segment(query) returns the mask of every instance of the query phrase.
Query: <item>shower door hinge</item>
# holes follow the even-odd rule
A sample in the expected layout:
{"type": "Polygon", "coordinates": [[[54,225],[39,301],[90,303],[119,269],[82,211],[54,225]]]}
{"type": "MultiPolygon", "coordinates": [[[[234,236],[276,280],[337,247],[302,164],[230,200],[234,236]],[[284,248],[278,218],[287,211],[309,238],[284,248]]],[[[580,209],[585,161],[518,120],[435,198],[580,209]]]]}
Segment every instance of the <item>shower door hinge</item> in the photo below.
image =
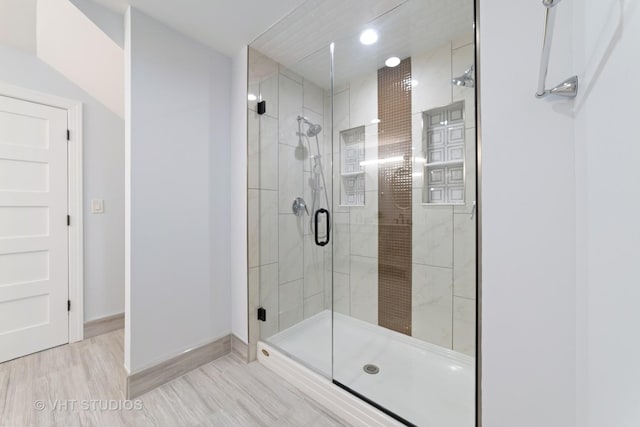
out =
{"type": "Polygon", "coordinates": [[[71,302],[69,299],[67,302],[67,310],[70,311],[71,309],[71,302]]]}
{"type": "Polygon", "coordinates": [[[67,141],[70,141],[70,131],[71,130],[67,129],[67,141]]]}
{"type": "Polygon", "coordinates": [[[258,307],[257,314],[258,320],[262,321],[266,321],[266,309],[262,307],[260,307],[259,309],[258,307]]]}
{"type": "Polygon", "coordinates": [[[264,100],[257,103],[257,113],[260,115],[262,115],[266,113],[266,101],[264,100]]]}
{"type": "Polygon", "coordinates": [[[71,222],[70,215],[67,215],[67,226],[70,226],[71,224],[71,222]]]}

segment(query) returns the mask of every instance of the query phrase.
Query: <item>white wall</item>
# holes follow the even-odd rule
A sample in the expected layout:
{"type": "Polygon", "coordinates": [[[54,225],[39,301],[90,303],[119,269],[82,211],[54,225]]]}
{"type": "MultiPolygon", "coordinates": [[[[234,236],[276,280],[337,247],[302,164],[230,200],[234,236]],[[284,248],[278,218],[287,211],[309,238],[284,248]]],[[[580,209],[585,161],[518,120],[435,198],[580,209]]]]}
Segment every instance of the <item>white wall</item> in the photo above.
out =
{"type": "Polygon", "coordinates": [[[0,46],[0,81],[17,86],[82,102],[84,115],[84,246],[84,313],[85,321],[124,312],[124,259],[122,253],[124,242],[124,121],[94,98],[32,54],[0,46]],[[90,202],[92,198],[104,199],[105,213],[99,215],[90,213],[90,202]]]}
{"type": "Polygon", "coordinates": [[[17,48],[31,53],[35,53],[36,47],[36,0],[0,0],[0,44],[17,48]]]}
{"type": "MultiPolygon", "coordinates": [[[[515,2],[507,0],[483,0],[480,5],[480,40],[482,167],[482,397],[483,425],[494,427],[530,426],[563,427],[575,425],[576,350],[575,203],[575,185],[572,104],[566,101],[535,99],[543,29],[544,9],[539,2],[515,2]]],[[[571,75],[572,1],[564,1],[559,6],[548,84],[556,84],[571,75]]]]}
{"type": "Polygon", "coordinates": [[[235,54],[232,61],[231,128],[231,200],[230,204],[231,218],[230,236],[231,260],[231,321],[232,333],[246,343],[248,343],[248,324],[247,243],[247,61],[248,55],[246,46],[235,54]]]}
{"type": "Polygon", "coordinates": [[[640,229],[638,225],[640,169],[640,146],[637,133],[638,109],[637,102],[640,97],[640,81],[637,77],[637,70],[640,65],[640,6],[637,1],[611,0],[600,1],[588,0],[576,3],[576,15],[579,20],[574,36],[576,69],[580,74],[581,86],[576,105],[577,220],[578,328],[578,425],[588,427],[608,426],[629,427],[640,425],[640,340],[638,336],[640,289],[640,274],[637,267],[640,256],[640,229]]]}
{"type": "Polygon", "coordinates": [[[128,83],[126,149],[128,159],[127,240],[128,249],[127,304],[125,338],[125,365],[132,373],[189,349],[229,334],[231,327],[229,275],[230,155],[230,102],[231,60],[179,34],[135,9],[129,9],[125,26],[126,62],[128,83]]]}

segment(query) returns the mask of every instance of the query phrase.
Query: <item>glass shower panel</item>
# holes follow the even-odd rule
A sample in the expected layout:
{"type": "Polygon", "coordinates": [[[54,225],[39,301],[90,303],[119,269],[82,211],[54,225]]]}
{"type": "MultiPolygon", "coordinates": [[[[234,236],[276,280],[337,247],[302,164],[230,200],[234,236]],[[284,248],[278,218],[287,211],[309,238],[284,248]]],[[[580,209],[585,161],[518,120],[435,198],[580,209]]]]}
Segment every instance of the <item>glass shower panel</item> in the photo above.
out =
{"type": "Polygon", "coordinates": [[[472,0],[408,1],[366,23],[354,18],[352,29],[335,38],[335,72],[333,148],[333,382],[407,424],[461,426],[475,426],[475,348],[476,230],[475,215],[476,163],[474,61],[474,13],[472,0]]]}
{"type": "MultiPolygon", "coordinates": [[[[249,278],[260,318],[254,332],[259,338],[326,377],[331,376],[331,343],[332,271],[329,222],[331,206],[331,130],[330,53],[328,45],[309,49],[304,46],[291,47],[289,38],[272,38],[264,36],[253,42],[249,50],[249,108],[248,117],[249,153],[249,204],[250,240],[250,259],[249,278]]],[[[291,32],[287,26],[278,24],[273,30],[291,32]]]]}

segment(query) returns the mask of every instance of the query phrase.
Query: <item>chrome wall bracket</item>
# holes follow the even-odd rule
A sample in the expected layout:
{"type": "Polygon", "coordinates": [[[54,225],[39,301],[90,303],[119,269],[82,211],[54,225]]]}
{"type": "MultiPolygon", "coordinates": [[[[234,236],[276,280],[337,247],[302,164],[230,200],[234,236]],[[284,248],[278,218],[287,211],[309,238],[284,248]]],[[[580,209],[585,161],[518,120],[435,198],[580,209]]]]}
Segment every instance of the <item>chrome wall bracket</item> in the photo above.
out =
{"type": "Polygon", "coordinates": [[[550,95],[555,95],[564,97],[573,98],[577,96],[578,90],[578,76],[572,76],[564,81],[558,85],[550,89],[545,89],[543,93],[536,93],[536,98],[543,98],[550,95]]]}
{"type": "Polygon", "coordinates": [[[562,0],[541,0],[546,9],[544,37],[538,84],[538,89],[536,93],[536,98],[543,98],[551,95],[555,95],[570,98],[576,97],[578,92],[578,76],[573,76],[567,79],[558,85],[550,89],[545,88],[554,29],[555,23],[555,6],[562,0]]]}

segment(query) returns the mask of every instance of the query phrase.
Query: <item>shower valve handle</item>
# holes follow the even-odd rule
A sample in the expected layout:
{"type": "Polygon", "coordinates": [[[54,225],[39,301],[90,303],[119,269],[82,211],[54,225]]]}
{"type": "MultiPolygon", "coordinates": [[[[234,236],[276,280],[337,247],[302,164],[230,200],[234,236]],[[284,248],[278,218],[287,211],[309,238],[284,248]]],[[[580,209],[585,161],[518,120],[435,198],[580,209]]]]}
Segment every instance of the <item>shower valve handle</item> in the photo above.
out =
{"type": "Polygon", "coordinates": [[[303,216],[304,212],[306,212],[309,216],[309,212],[305,201],[301,197],[297,197],[294,201],[292,205],[292,209],[293,213],[297,216],[303,216]]]}

